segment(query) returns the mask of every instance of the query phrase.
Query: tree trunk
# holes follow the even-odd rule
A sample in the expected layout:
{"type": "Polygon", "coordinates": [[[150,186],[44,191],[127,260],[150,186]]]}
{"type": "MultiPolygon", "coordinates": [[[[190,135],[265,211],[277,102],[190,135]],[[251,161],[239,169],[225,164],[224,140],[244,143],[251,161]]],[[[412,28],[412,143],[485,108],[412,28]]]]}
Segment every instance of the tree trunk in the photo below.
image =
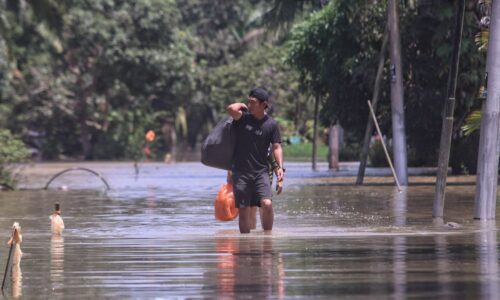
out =
{"type": "Polygon", "coordinates": [[[391,72],[391,101],[393,141],[393,153],[396,172],[398,179],[401,185],[408,185],[407,164],[407,155],[405,129],[404,103],[403,84],[400,37],[399,26],[399,20],[398,5],[396,0],[389,0],[388,5],[388,20],[390,47],[391,72]]]}
{"type": "MultiPolygon", "coordinates": [[[[359,185],[363,184],[369,149],[371,137],[374,129],[374,123],[369,112],[368,117],[368,121],[365,133],[364,141],[362,151],[360,157],[360,164],[357,177],[356,184],[359,185]]],[[[380,89],[382,78],[384,65],[388,42],[388,31],[386,27],[381,48],[379,55],[379,62],[375,81],[372,102],[372,106],[375,112],[380,93],[380,89]]]]}
{"type": "Polygon", "coordinates": [[[316,95],[315,101],[314,114],[313,136],[313,140],[312,161],[312,168],[315,172],[317,169],[317,141],[318,129],[319,109],[319,103],[320,99],[319,95],[316,95]]]}
{"type": "Polygon", "coordinates": [[[340,132],[339,127],[341,127],[337,124],[332,124],[329,129],[328,141],[329,149],[329,169],[337,171],[339,170],[339,138],[340,132]]]}
{"type": "Polygon", "coordinates": [[[487,56],[487,98],[482,108],[482,113],[479,148],[478,155],[478,164],[476,182],[476,189],[474,211],[474,219],[495,219],[496,209],[497,187],[499,154],[498,152],[499,140],[498,136],[499,132],[499,123],[500,79],[500,1],[493,1],[492,5],[491,16],[490,35],[487,56]]]}
{"type": "Polygon", "coordinates": [[[448,82],[447,93],[447,99],[445,103],[440,144],[440,149],[436,182],[436,191],[434,201],[432,216],[435,218],[442,218],[444,214],[444,208],[446,181],[448,169],[451,141],[452,137],[454,108],[460,55],[461,39],[463,27],[465,0],[459,0],[456,16],[455,33],[453,44],[453,54],[448,82]]]}

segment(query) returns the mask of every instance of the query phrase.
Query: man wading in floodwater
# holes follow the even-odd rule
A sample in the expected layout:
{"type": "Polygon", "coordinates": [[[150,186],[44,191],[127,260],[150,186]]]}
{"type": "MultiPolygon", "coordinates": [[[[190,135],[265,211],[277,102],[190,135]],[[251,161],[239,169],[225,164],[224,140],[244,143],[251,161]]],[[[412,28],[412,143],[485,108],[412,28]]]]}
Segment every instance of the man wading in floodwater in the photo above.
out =
{"type": "Polygon", "coordinates": [[[234,130],[236,138],[236,146],[233,165],[233,183],[236,206],[239,210],[239,228],[241,233],[249,233],[255,218],[252,213],[252,207],[260,207],[262,227],[266,231],[272,230],[273,222],[272,194],[268,170],[268,150],[270,146],[279,167],[275,170],[278,182],[282,182],[284,174],[280,132],[276,121],[267,115],[265,111],[268,105],[269,96],[267,91],[262,88],[255,88],[250,91],[248,98],[248,106],[243,103],[234,103],[228,106],[227,111],[234,120],[234,130]]]}

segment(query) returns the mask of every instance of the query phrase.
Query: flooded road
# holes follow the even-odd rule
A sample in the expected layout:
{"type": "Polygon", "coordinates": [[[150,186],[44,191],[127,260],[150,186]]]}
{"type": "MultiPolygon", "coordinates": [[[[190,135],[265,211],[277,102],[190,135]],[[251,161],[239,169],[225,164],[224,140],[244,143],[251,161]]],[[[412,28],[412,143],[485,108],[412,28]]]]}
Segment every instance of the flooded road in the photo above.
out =
{"type": "MultiPolygon", "coordinates": [[[[151,163],[141,165],[139,176],[135,176],[132,163],[93,164],[91,168],[103,174],[112,189],[106,192],[103,183],[89,173],[77,171],[68,173],[55,180],[49,190],[27,190],[0,193],[0,235],[5,246],[0,248],[0,270],[4,269],[9,248],[6,244],[12,223],[18,220],[23,230],[22,249],[24,253],[19,270],[9,275],[5,297],[20,296],[28,298],[150,298],[287,299],[291,298],[380,299],[432,298],[453,299],[494,299],[500,297],[500,286],[497,224],[472,221],[474,186],[469,185],[448,187],[445,208],[446,224],[433,224],[431,217],[434,185],[410,186],[400,193],[392,186],[384,185],[362,187],[324,184],[320,179],[330,175],[327,170],[311,173],[308,164],[290,164],[287,168],[284,194],[274,198],[275,226],[272,234],[265,234],[259,228],[248,235],[239,235],[237,221],[219,222],[213,217],[213,203],[217,191],[224,182],[226,173],[194,163],[168,165],[151,163]],[[55,204],[60,203],[66,228],[62,237],[51,236],[49,216],[55,204]]],[[[53,174],[61,170],[61,165],[51,164],[39,169],[20,182],[22,187],[42,188],[53,174]]]]}

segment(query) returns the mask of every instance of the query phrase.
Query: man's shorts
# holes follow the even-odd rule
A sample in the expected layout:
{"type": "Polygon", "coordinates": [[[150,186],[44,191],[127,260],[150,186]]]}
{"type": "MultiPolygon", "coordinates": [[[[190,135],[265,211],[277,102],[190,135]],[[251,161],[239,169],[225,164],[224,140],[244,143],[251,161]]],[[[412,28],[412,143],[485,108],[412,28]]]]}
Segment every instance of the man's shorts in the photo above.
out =
{"type": "Polygon", "coordinates": [[[259,174],[244,173],[236,171],[233,171],[233,190],[235,198],[236,208],[242,208],[256,206],[261,207],[261,200],[266,199],[271,199],[272,197],[271,186],[269,176],[266,171],[259,174]]]}

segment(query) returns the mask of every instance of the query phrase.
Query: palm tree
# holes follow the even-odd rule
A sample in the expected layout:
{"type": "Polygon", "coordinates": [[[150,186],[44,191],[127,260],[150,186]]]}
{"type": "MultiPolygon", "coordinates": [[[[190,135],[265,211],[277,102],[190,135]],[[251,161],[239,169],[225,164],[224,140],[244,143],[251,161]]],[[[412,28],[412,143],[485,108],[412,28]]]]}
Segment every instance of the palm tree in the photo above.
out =
{"type": "Polygon", "coordinates": [[[283,0],[273,0],[269,10],[264,14],[264,20],[266,24],[270,25],[271,28],[276,31],[283,31],[288,32],[290,28],[298,14],[308,8],[315,10],[321,8],[327,4],[328,0],[283,0]]]}

